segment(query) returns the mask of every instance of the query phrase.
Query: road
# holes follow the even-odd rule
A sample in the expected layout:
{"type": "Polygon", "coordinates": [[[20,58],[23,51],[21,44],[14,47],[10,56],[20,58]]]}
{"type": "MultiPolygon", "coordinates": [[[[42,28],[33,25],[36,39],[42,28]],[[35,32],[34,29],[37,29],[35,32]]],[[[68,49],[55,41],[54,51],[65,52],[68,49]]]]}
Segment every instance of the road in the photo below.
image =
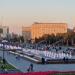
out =
{"type": "MultiPolygon", "coordinates": [[[[4,56],[8,63],[9,63],[14,66],[18,69],[23,72],[27,72],[27,69],[31,63],[33,63],[34,69],[34,71],[38,71],[36,72],[41,71],[75,71],[75,64],[43,64],[45,65],[41,64],[37,64],[32,62],[20,57],[19,59],[16,59],[16,55],[12,54],[10,54],[7,52],[5,52],[5,56],[4,56]]],[[[3,54],[2,56],[3,52],[1,51],[0,50],[0,55],[2,58],[3,54]]]]}

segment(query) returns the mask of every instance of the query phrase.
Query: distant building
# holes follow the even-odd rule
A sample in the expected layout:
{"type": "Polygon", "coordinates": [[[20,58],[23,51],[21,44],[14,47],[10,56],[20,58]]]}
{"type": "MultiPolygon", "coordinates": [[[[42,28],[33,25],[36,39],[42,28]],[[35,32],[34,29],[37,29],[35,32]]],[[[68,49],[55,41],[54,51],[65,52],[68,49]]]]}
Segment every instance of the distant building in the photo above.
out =
{"type": "Polygon", "coordinates": [[[58,33],[67,33],[67,28],[68,28],[66,23],[37,23],[37,22],[33,24],[32,23],[31,27],[22,27],[22,34],[26,42],[26,40],[28,40],[32,39],[34,42],[35,38],[37,38],[41,37],[45,34],[49,34],[49,35],[53,34],[56,35],[58,33]]]}
{"type": "Polygon", "coordinates": [[[22,34],[24,38],[25,43],[26,42],[31,39],[31,27],[22,27],[22,34]]]}
{"type": "Polygon", "coordinates": [[[9,32],[9,27],[5,26],[0,26],[0,37],[4,38],[7,37],[7,36],[9,32]]]}
{"type": "Polygon", "coordinates": [[[67,33],[67,24],[65,23],[34,23],[33,25],[32,23],[31,30],[31,38],[33,39],[41,37],[45,34],[51,34],[49,35],[53,34],[56,35],[58,33],[67,33]]]}

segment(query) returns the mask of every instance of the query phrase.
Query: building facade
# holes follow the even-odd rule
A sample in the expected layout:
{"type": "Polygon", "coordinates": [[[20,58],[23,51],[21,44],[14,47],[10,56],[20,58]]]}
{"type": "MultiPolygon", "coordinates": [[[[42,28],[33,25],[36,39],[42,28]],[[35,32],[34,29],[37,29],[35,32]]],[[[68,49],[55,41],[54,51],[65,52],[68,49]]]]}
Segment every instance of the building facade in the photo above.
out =
{"type": "Polygon", "coordinates": [[[22,27],[22,34],[24,38],[25,43],[26,42],[31,39],[31,27],[22,27]]]}
{"type": "Polygon", "coordinates": [[[48,35],[54,34],[55,35],[59,33],[67,33],[67,30],[68,28],[66,23],[35,23],[30,26],[32,27],[22,27],[22,34],[24,38],[25,41],[30,40],[35,40],[35,38],[37,38],[41,37],[45,34],[50,34],[48,35]]]}
{"type": "Polygon", "coordinates": [[[67,33],[67,24],[65,23],[34,23],[33,25],[32,23],[31,30],[31,35],[32,39],[38,38],[43,36],[45,34],[51,34],[49,35],[53,34],[56,35],[58,33],[67,33]]]}

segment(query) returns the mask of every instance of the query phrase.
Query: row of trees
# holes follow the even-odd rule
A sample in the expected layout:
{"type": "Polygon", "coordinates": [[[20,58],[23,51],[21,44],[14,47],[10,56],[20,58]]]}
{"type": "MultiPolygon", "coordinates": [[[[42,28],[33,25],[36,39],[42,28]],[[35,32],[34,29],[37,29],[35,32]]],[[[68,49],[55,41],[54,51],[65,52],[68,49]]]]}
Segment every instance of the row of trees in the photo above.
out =
{"type": "Polygon", "coordinates": [[[62,40],[63,44],[66,45],[64,44],[71,45],[75,44],[75,32],[69,31],[69,32],[61,34],[59,32],[57,35],[51,34],[53,35],[46,34],[39,38],[35,38],[35,43],[39,43],[39,42],[44,40],[46,42],[42,42],[48,44],[52,44],[58,41],[62,40]]]}
{"type": "Polygon", "coordinates": [[[50,35],[48,34],[47,34],[43,35],[43,36],[39,38],[35,38],[35,43],[37,43],[41,41],[44,41],[44,43],[51,44],[57,41],[58,41],[63,38],[62,34],[58,34],[55,36],[54,34],[50,35]]]}
{"type": "MultiPolygon", "coordinates": [[[[48,44],[53,44],[57,42],[58,41],[62,41],[64,45],[67,44],[67,45],[71,45],[75,44],[75,32],[71,31],[66,32],[68,33],[64,33],[62,34],[58,33],[57,35],[51,34],[53,35],[46,34],[41,37],[37,38],[35,38],[35,43],[41,43],[39,42],[43,43],[48,44]]],[[[21,43],[19,42],[23,43],[24,41],[24,37],[23,36],[19,36],[15,35],[13,38],[13,35],[10,39],[8,36],[7,39],[11,42],[18,42],[21,43]]],[[[31,41],[30,39],[29,44],[31,41]]]]}
{"type": "Polygon", "coordinates": [[[23,36],[18,36],[20,37],[15,37],[11,39],[13,42],[18,42],[21,43],[19,42],[23,43],[24,41],[24,40],[23,36]]]}
{"type": "Polygon", "coordinates": [[[9,41],[9,42],[13,42],[16,43],[14,42],[23,43],[24,42],[24,38],[25,37],[16,35],[11,37],[9,36],[6,37],[8,38],[3,38],[9,41]]]}

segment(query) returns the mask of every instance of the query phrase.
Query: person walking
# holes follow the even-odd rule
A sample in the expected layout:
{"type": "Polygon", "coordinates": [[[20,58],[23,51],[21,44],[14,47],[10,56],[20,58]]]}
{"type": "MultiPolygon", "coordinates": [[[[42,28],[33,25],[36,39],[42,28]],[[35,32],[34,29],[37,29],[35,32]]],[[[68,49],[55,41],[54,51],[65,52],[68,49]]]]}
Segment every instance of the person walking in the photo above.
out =
{"type": "Polygon", "coordinates": [[[33,72],[33,64],[30,64],[30,71],[33,72]]]}
{"type": "Polygon", "coordinates": [[[26,70],[29,72],[33,72],[33,64],[30,64],[29,68],[26,70]]]}

